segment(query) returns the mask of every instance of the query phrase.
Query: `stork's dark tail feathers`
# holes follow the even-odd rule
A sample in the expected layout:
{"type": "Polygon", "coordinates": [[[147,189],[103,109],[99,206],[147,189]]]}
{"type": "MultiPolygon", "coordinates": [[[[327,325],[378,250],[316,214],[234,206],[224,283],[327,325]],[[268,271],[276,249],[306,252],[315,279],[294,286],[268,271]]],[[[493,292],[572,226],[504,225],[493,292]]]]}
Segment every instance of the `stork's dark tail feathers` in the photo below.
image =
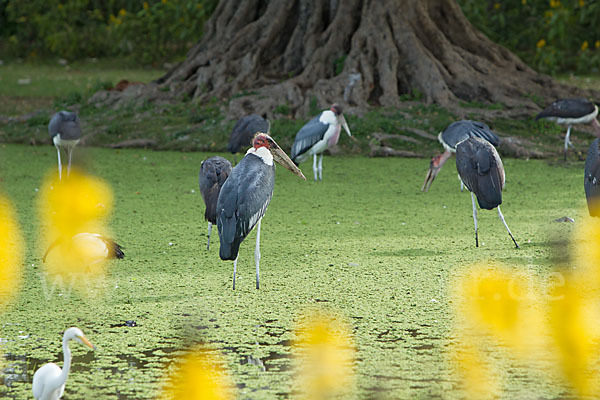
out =
{"type": "Polygon", "coordinates": [[[113,257],[118,259],[122,259],[126,256],[125,255],[122,249],[124,248],[115,242],[113,240],[112,242],[112,247],[113,257]]]}

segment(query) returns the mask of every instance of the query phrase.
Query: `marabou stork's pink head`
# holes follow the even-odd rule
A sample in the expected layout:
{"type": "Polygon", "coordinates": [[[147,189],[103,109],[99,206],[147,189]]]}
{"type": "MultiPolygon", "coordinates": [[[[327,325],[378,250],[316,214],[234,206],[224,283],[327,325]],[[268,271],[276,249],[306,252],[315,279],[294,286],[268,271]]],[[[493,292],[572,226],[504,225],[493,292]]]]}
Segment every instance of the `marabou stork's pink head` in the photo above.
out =
{"type": "Polygon", "coordinates": [[[331,106],[330,110],[335,114],[339,123],[344,129],[351,138],[351,133],[348,125],[343,114],[343,110],[342,108],[339,104],[335,103],[331,106]]]}
{"type": "Polygon", "coordinates": [[[279,146],[268,134],[259,132],[254,136],[252,143],[253,147],[256,149],[263,147],[270,151],[272,155],[274,160],[284,167],[289,170],[296,175],[306,180],[306,179],[302,172],[283,150],[279,146]]]}
{"type": "Polygon", "coordinates": [[[421,191],[427,192],[429,188],[444,164],[450,156],[451,154],[450,152],[446,152],[435,156],[431,159],[430,166],[424,183],[421,189],[421,191]]]}

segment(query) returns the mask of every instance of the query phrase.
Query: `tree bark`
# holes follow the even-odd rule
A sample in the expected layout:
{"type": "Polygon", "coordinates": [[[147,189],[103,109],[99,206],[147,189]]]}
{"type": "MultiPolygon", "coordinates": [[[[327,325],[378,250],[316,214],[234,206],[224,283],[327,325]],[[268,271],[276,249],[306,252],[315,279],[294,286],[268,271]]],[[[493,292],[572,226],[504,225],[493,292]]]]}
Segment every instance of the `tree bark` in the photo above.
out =
{"type": "Polygon", "coordinates": [[[346,109],[359,113],[370,106],[398,107],[407,98],[416,98],[454,110],[460,115],[460,102],[502,103],[510,116],[530,114],[557,97],[591,96],[599,93],[558,84],[549,77],[537,73],[504,47],[494,43],[469,23],[455,0],[222,0],[206,25],[204,36],[190,51],[184,61],[155,82],[141,87],[131,87],[120,93],[98,93],[94,100],[117,105],[130,100],[170,101],[187,96],[202,102],[214,99],[229,100],[229,112],[235,117],[253,113],[272,115],[277,106],[285,105],[294,116],[305,116],[312,106],[320,108],[335,102],[342,103],[346,109]]]}

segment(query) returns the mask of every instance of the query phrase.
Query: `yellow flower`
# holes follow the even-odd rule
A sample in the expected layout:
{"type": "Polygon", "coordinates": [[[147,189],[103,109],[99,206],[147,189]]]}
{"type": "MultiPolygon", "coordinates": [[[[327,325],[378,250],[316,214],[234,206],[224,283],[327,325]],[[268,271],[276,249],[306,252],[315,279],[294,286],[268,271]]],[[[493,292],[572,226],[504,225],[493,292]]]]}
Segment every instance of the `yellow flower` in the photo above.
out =
{"type": "Polygon", "coordinates": [[[494,9],[496,10],[500,9],[501,5],[500,3],[494,3],[494,9]]]}
{"type": "Polygon", "coordinates": [[[98,178],[86,175],[73,169],[68,177],[63,176],[63,181],[59,180],[55,172],[47,176],[41,190],[38,206],[40,217],[44,229],[42,235],[43,253],[49,253],[45,265],[47,270],[53,275],[58,275],[68,279],[74,278],[79,274],[90,276],[100,276],[104,271],[104,263],[97,258],[97,253],[87,240],[77,240],[79,233],[107,234],[106,221],[111,212],[113,201],[112,191],[106,183],[98,178]]]}
{"type": "Polygon", "coordinates": [[[596,40],[595,44],[595,48],[600,48],[600,40],[596,40]]]}
{"type": "Polygon", "coordinates": [[[176,361],[176,366],[170,374],[161,394],[159,400],[221,400],[232,399],[231,390],[229,379],[220,364],[207,350],[200,347],[196,347],[187,352],[179,361],[176,361]]]}
{"type": "Polygon", "coordinates": [[[335,398],[337,396],[347,397],[353,386],[354,376],[352,365],[354,360],[355,349],[350,336],[350,331],[345,323],[326,314],[317,312],[312,312],[305,318],[301,328],[296,329],[298,340],[294,346],[299,355],[298,361],[299,365],[298,373],[296,382],[303,398],[314,400],[335,398]]]}
{"type": "Polygon", "coordinates": [[[547,10],[545,13],[545,17],[547,18],[551,18],[553,16],[553,12],[551,10],[547,10]]]}
{"type": "Polygon", "coordinates": [[[583,42],[581,46],[581,50],[584,51],[588,48],[589,45],[587,40],[583,42]]]}
{"type": "Polygon", "coordinates": [[[557,8],[561,6],[561,4],[560,0],[550,0],[550,7],[553,8],[557,8]]]}
{"type": "Polygon", "coordinates": [[[21,265],[23,245],[23,240],[18,225],[13,207],[9,200],[3,196],[0,196],[0,241],[2,244],[0,247],[0,308],[4,308],[16,293],[20,285],[21,277],[21,265]]]}
{"type": "Polygon", "coordinates": [[[583,0],[579,0],[579,5],[580,7],[584,7],[585,5],[585,1],[583,0]]]}
{"type": "Polygon", "coordinates": [[[148,2],[144,2],[143,5],[144,10],[148,10],[149,6],[148,2]]]}
{"type": "Polygon", "coordinates": [[[522,5],[526,5],[527,4],[527,0],[521,0],[522,4],[522,5]]]}
{"type": "Polygon", "coordinates": [[[470,343],[466,343],[461,345],[457,344],[452,345],[450,349],[452,361],[455,366],[461,381],[464,383],[467,394],[467,398],[476,399],[487,399],[498,398],[500,393],[500,385],[498,379],[498,373],[492,367],[490,363],[486,363],[482,357],[482,352],[470,343]]]}
{"type": "Polygon", "coordinates": [[[127,12],[123,7],[122,9],[120,9],[119,14],[120,16],[124,16],[128,13],[127,12]]]}
{"type": "Polygon", "coordinates": [[[543,48],[546,44],[546,43],[545,39],[541,39],[537,42],[536,47],[539,48],[543,48]]]}
{"type": "Polygon", "coordinates": [[[167,3],[167,0],[161,0],[162,3],[165,4],[167,3]]]}

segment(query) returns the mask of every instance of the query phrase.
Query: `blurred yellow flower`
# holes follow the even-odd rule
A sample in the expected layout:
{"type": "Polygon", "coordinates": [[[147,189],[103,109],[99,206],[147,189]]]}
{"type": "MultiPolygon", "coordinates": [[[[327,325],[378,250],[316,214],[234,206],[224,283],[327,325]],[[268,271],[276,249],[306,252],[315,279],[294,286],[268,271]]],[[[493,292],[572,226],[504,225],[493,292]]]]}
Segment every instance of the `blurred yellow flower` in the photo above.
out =
{"type": "Polygon", "coordinates": [[[144,2],[143,5],[144,10],[148,10],[149,6],[148,2],[144,2]]]}
{"type": "Polygon", "coordinates": [[[167,3],[167,0],[161,0],[162,3],[165,4],[167,3]]]}
{"type": "Polygon", "coordinates": [[[522,5],[526,5],[527,4],[527,0],[521,0],[522,4],[522,5]]]}
{"type": "Polygon", "coordinates": [[[596,40],[595,44],[595,48],[600,48],[600,40],[596,40]]]}
{"type": "Polygon", "coordinates": [[[581,46],[581,50],[584,51],[589,47],[588,41],[587,40],[583,42],[581,46]]]}
{"type": "Polygon", "coordinates": [[[350,335],[350,330],[345,323],[322,312],[313,311],[307,314],[303,319],[302,327],[297,328],[296,332],[298,339],[294,346],[299,355],[298,360],[299,365],[297,379],[298,388],[302,392],[301,397],[307,399],[315,400],[322,399],[328,399],[341,395],[348,398],[353,388],[354,378],[353,365],[355,354],[355,348],[350,335]]]}
{"type": "Polygon", "coordinates": [[[227,374],[222,368],[220,362],[206,350],[198,346],[188,351],[186,355],[180,358],[176,363],[175,367],[169,375],[159,398],[161,400],[221,400],[232,399],[231,388],[227,374]]]}
{"type": "Polygon", "coordinates": [[[472,344],[467,342],[461,346],[455,343],[450,349],[453,361],[457,367],[458,374],[465,387],[467,398],[474,399],[479,399],[498,398],[500,393],[500,386],[497,371],[493,371],[491,365],[482,359],[482,353],[472,344]]]}
{"type": "Polygon", "coordinates": [[[579,5],[580,7],[584,7],[585,5],[585,1],[583,0],[579,0],[579,5]]]}
{"type": "Polygon", "coordinates": [[[494,9],[496,10],[500,9],[501,5],[500,3],[494,3],[494,9]]]}
{"type": "Polygon", "coordinates": [[[87,175],[75,169],[71,171],[69,176],[60,181],[55,173],[48,174],[40,192],[38,203],[39,212],[43,228],[41,238],[44,252],[52,246],[56,248],[50,253],[45,265],[48,272],[70,278],[78,274],[84,274],[88,276],[101,275],[104,271],[104,259],[99,259],[93,243],[85,240],[78,240],[79,234],[88,233],[107,235],[106,219],[111,213],[113,202],[112,192],[109,186],[99,178],[87,175]]]}
{"type": "Polygon", "coordinates": [[[15,212],[12,205],[8,199],[0,195],[0,241],[2,244],[0,247],[0,308],[4,308],[16,293],[20,285],[22,263],[23,241],[16,218],[15,212]]]}
{"type": "Polygon", "coordinates": [[[550,7],[553,8],[557,8],[561,6],[561,4],[560,0],[550,0],[550,7]]]}
{"type": "Polygon", "coordinates": [[[546,18],[551,18],[553,16],[553,12],[550,10],[545,11],[545,14],[544,14],[546,18]]]}
{"type": "Polygon", "coordinates": [[[536,47],[539,48],[543,48],[546,44],[546,43],[545,39],[541,39],[537,42],[536,47]]]}
{"type": "Polygon", "coordinates": [[[122,9],[120,9],[119,14],[120,16],[124,16],[128,13],[127,12],[123,7],[122,9]]]}

